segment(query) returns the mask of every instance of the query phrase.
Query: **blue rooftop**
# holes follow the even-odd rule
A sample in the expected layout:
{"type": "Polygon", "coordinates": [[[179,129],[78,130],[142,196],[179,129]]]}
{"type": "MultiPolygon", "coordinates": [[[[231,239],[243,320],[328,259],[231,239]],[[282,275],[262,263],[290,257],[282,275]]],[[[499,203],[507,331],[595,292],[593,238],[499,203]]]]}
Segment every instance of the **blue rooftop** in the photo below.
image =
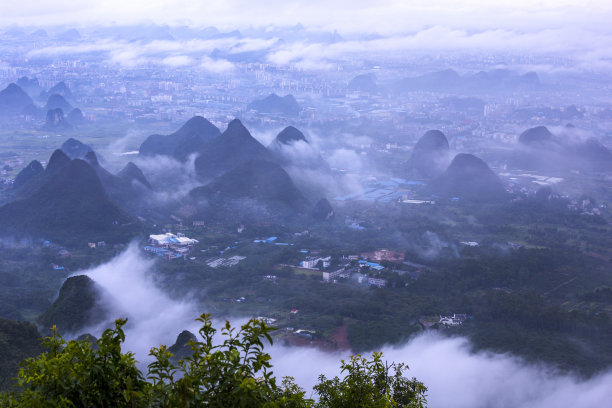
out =
{"type": "Polygon", "coordinates": [[[360,264],[365,265],[371,268],[377,270],[381,270],[385,267],[377,263],[369,262],[364,260],[360,260],[359,263],[360,264]]]}

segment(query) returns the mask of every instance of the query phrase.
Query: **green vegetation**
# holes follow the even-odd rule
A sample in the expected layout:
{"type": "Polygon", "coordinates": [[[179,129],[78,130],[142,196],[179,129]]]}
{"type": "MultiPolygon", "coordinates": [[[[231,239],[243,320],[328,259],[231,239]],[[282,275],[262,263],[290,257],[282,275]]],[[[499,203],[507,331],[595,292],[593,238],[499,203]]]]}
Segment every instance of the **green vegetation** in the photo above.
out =
{"type": "MultiPolygon", "coordinates": [[[[465,203],[451,205],[419,206],[382,205],[374,208],[350,204],[338,210],[341,220],[347,213],[354,219],[367,210],[366,231],[348,229],[341,222],[321,223],[311,227],[308,234],[293,237],[292,231],[301,231],[299,225],[269,226],[248,226],[244,234],[228,233],[223,227],[209,226],[204,233],[190,232],[206,248],[213,244],[225,250],[223,257],[238,255],[247,257],[232,268],[208,268],[205,260],[217,254],[217,250],[203,253],[195,251],[196,261],[161,262],[157,266],[163,286],[178,298],[193,294],[200,302],[200,306],[221,315],[265,316],[276,319],[275,326],[316,331],[311,343],[330,349],[349,345],[356,353],[375,349],[383,344],[397,344],[424,330],[426,322],[439,319],[439,315],[464,313],[471,317],[462,326],[448,328],[436,325],[430,328],[449,335],[466,335],[476,348],[513,353],[532,361],[545,362],[564,370],[591,375],[612,364],[612,320],[612,298],[606,289],[612,285],[608,255],[612,230],[603,217],[585,216],[569,211],[562,202],[526,200],[514,203],[477,206],[465,203]],[[388,268],[378,276],[388,280],[387,288],[361,286],[353,279],[340,279],[334,284],[322,282],[320,273],[305,273],[283,265],[297,265],[303,257],[298,250],[303,248],[319,251],[322,256],[330,255],[335,265],[342,255],[357,254],[383,248],[404,252],[407,260],[421,264],[419,278],[415,279],[405,272],[412,268],[401,263],[381,261],[388,268]],[[292,247],[251,243],[254,237],[278,236],[278,242],[292,242],[292,247]],[[460,245],[459,241],[479,241],[478,247],[460,245]],[[433,238],[441,242],[437,252],[431,251],[433,238]],[[348,337],[344,343],[338,340],[339,331],[348,337]],[[275,280],[264,279],[265,275],[276,275],[275,280]],[[298,309],[299,313],[291,314],[290,309],[298,309]]],[[[283,335],[281,340],[292,344],[291,335],[283,335]]]]}
{"type": "Polygon", "coordinates": [[[40,336],[36,328],[32,323],[11,321],[0,318],[0,348],[2,351],[2,357],[0,360],[0,391],[4,390],[8,390],[11,385],[11,380],[18,371],[19,363],[25,359],[40,354],[43,350],[40,341],[40,336]]]}
{"type": "Polygon", "coordinates": [[[100,289],[92,279],[84,275],[79,275],[68,278],[63,284],[58,297],[54,302],[36,321],[44,327],[56,326],[59,333],[74,333],[85,326],[95,324],[104,320],[106,316],[104,308],[99,305],[100,293],[100,289]]]}
{"type": "Polygon", "coordinates": [[[402,364],[383,365],[381,353],[375,353],[371,360],[356,355],[341,365],[342,377],[328,379],[322,376],[314,389],[319,397],[319,402],[306,398],[306,393],[287,376],[279,385],[271,370],[271,357],[264,350],[266,342],[272,343],[271,333],[274,329],[257,320],[250,321],[237,330],[227,323],[221,332],[225,340],[219,344],[214,341],[215,332],[210,315],[204,314],[198,319],[203,324],[199,332],[201,340],[189,342],[193,353],[173,364],[171,353],[163,346],[151,349],[151,354],[156,360],[149,365],[146,375],[137,369],[133,354],[120,351],[125,337],[122,328],[126,320],[117,320],[115,328],[106,330],[93,349],[89,340],[65,342],[56,331],[44,341],[47,351],[36,358],[28,359],[17,378],[18,391],[0,394],[0,404],[4,407],[193,407],[203,406],[216,407],[320,408],[377,407],[426,407],[426,387],[417,380],[403,377],[406,366],[402,364]]]}
{"type": "Polygon", "coordinates": [[[45,235],[59,242],[75,244],[86,237],[96,241],[125,242],[137,235],[141,227],[136,219],[122,210],[109,199],[94,170],[85,161],[73,160],[49,176],[48,181],[30,197],[12,202],[0,207],[0,222],[3,226],[3,234],[22,237],[27,234],[38,236],[45,235]]]}
{"type": "Polygon", "coordinates": [[[80,249],[70,250],[70,256],[64,258],[59,254],[60,248],[53,244],[45,248],[41,243],[27,242],[11,247],[0,246],[2,253],[0,257],[0,318],[19,320],[33,321],[44,312],[52,303],[62,283],[70,273],[93,266],[106,261],[119,252],[123,247],[114,248],[110,245],[106,247],[93,249],[87,247],[87,241],[81,241],[80,249]],[[51,265],[60,265],[66,269],[60,270],[54,270],[51,265]]]}
{"type": "Polygon", "coordinates": [[[342,362],[342,372],[346,372],[346,376],[342,380],[338,377],[329,380],[324,376],[319,377],[320,382],[314,387],[320,398],[319,405],[332,408],[354,407],[371,408],[386,406],[421,407],[426,405],[425,394],[427,390],[425,386],[414,378],[410,380],[402,376],[407,367],[403,364],[382,364],[382,353],[374,353],[371,360],[358,356],[352,356],[349,362],[342,362]],[[392,368],[394,373],[389,374],[392,368]]]}
{"type": "MultiPolygon", "coordinates": [[[[539,195],[519,201],[483,204],[442,200],[435,205],[416,206],[393,203],[334,202],[335,220],[315,223],[311,218],[297,216],[280,223],[247,220],[228,210],[212,219],[197,213],[193,218],[206,220],[206,227],[190,228],[191,218],[184,216],[182,225],[157,223],[154,233],[162,228],[183,232],[201,242],[188,257],[170,262],[160,260],[156,265],[156,282],[174,297],[195,299],[199,308],[224,316],[270,316],[280,328],[294,328],[273,334],[287,344],[310,344],[327,349],[348,348],[360,352],[403,341],[429,327],[447,334],[468,336],[476,348],[515,353],[525,358],[590,375],[612,364],[612,307],[610,263],[612,256],[612,228],[608,222],[611,213],[603,205],[595,216],[568,210],[568,200],[539,195]],[[332,271],[338,269],[343,255],[357,255],[383,248],[403,253],[408,263],[380,261],[386,268],[382,273],[358,271],[388,280],[385,288],[366,287],[353,279],[336,278],[336,283],[322,283],[322,272],[293,268],[307,255],[332,256],[332,271]],[[462,313],[471,316],[462,326],[449,328],[434,324],[439,315],[462,313]],[[214,257],[246,256],[236,266],[213,268],[207,263],[214,257]],[[282,245],[252,243],[254,239],[276,236],[282,245]],[[355,220],[366,229],[358,230],[346,227],[355,220]],[[297,339],[295,329],[307,330],[309,334],[297,339]],[[478,241],[477,247],[459,244],[466,241],[478,241]]],[[[95,237],[75,235],[66,229],[58,228],[55,235],[75,256],[61,259],[55,251],[37,247],[5,249],[0,265],[0,317],[33,321],[49,307],[67,273],[105,261],[120,249],[111,244],[120,234],[121,227],[98,239],[106,239],[111,246],[89,250],[85,245],[95,237]],[[65,271],[50,270],[53,263],[67,267],[65,271]]],[[[43,209],[53,215],[60,210],[70,223],[89,230],[96,227],[81,224],[67,208],[72,206],[60,201],[61,205],[43,209]]],[[[155,223],[149,220],[141,224],[143,232],[155,223]]]]}

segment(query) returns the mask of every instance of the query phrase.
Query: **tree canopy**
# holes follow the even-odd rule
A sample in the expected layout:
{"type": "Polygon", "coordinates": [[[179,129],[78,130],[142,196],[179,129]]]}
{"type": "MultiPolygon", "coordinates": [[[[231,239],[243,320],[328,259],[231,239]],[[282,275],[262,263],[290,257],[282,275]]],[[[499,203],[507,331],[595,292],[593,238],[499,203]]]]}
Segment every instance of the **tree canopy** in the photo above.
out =
{"type": "Polygon", "coordinates": [[[0,405],[4,407],[160,407],[254,407],[277,408],[410,407],[426,407],[426,387],[414,378],[405,378],[402,373],[408,368],[403,364],[388,364],[382,360],[382,353],[374,353],[370,359],[357,355],[341,363],[341,376],[328,379],[322,374],[313,392],[319,397],[311,400],[290,376],[282,378],[279,383],[272,371],[271,356],[263,350],[267,344],[272,344],[271,332],[275,329],[258,320],[251,320],[239,328],[232,327],[228,321],[221,330],[222,343],[215,340],[216,331],[210,315],[204,314],[197,319],[202,323],[198,339],[189,342],[193,354],[177,361],[165,345],[151,349],[150,354],[154,358],[146,374],[137,369],[135,357],[131,352],[122,352],[121,346],[125,339],[123,328],[127,319],[117,319],[114,328],[106,330],[93,348],[90,340],[63,340],[54,326],[51,336],[44,339],[43,344],[47,351],[37,357],[26,360],[16,379],[16,391],[0,394],[0,405]]]}

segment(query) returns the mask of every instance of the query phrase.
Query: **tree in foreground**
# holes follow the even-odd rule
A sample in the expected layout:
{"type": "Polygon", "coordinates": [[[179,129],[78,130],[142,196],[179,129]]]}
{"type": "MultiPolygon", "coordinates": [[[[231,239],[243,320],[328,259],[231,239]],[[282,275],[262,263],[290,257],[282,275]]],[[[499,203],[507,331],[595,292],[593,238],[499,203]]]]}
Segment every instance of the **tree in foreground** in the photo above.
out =
{"type": "Polygon", "coordinates": [[[319,397],[318,407],[333,408],[356,407],[368,408],[389,407],[407,407],[414,408],[426,406],[426,387],[414,378],[410,379],[403,377],[403,372],[409,367],[400,363],[388,364],[382,361],[382,352],[373,353],[371,361],[358,355],[352,356],[348,362],[341,361],[341,372],[346,375],[342,378],[336,377],[329,380],[322,374],[319,378],[319,383],[313,388],[319,397]]]}
{"type": "Polygon", "coordinates": [[[36,358],[27,359],[16,380],[17,391],[0,395],[0,407],[129,407],[133,408],[144,407],[250,407],[281,408],[426,407],[426,387],[415,379],[409,380],[402,375],[407,368],[404,364],[383,364],[381,353],[374,353],[371,360],[355,355],[347,362],[342,361],[341,376],[331,379],[321,376],[314,390],[318,397],[318,401],[307,398],[305,391],[298,386],[291,377],[284,377],[279,385],[271,370],[271,356],[264,352],[265,343],[272,344],[271,332],[275,329],[258,320],[251,320],[236,330],[227,321],[221,332],[224,339],[222,343],[213,342],[217,330],[213,326],[211,316],[205,313],[198,319],[202,324],[199,341],[189,341],[193,354],[176,362],[171,352],[164,346],[150,350],[155,360],[150,364],[146,375],[139,371],[132,353],[122,353],[121,346],[125,339],[123,328],[127,320],[117,320],[114,329],[106,330],[93,348],[89,340],[65,342],[54,328],[52,335],[43,341],[47,351],[36,358]]]}

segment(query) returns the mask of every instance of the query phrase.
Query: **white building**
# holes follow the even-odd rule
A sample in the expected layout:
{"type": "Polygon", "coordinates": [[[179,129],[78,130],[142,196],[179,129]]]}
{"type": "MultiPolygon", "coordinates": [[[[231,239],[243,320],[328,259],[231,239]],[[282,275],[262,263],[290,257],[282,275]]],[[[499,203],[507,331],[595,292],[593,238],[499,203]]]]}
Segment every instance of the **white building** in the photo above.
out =
{"type": "Polygon", "coordinates": [[[329,267],[331,264],[331,256],[329,256],[324,258],[314,257],[310,257],[305,260],[300,262],[300,267],[305,268],[312,269],[316,267],[319,261],[323,262],[322,263],[322,267],[325,268],[329,267]]]}
{"type": "Polygon", "coordinates": [[[179,233],[179,234],[166,233],[164,234],[153,234],[149,236],[149,242],[153,245],[159,247],[180,246],[178,247],[190,246],[199,243],[199,241],[191,238],[186,237],[184,234],[179,233]]]}

